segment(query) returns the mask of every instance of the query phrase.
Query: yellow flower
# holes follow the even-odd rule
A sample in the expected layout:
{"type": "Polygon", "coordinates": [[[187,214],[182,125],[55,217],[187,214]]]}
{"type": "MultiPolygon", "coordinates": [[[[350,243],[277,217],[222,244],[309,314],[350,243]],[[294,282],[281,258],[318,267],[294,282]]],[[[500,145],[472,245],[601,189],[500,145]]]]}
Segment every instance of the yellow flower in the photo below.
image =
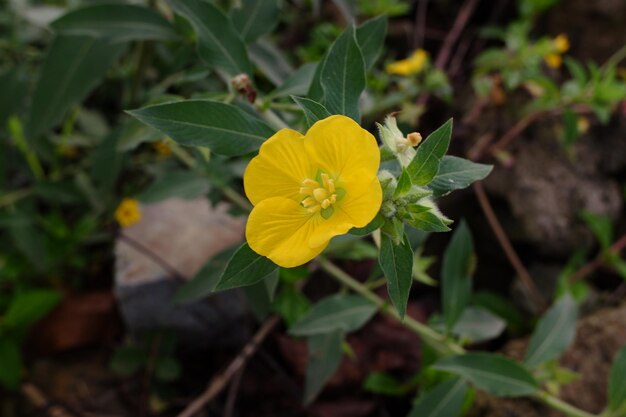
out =
{"type": "Polygon", "coordinates": [[[557,69],[561,67],[563,61],[561,55],[556,53],[549,53],[544,56],[544,59],[546,63],[550,68],[557,69]]]}
{"type": "Polygon", "coordinates": [[[293,267],[304,264],[322,252],[332,237],[343,234],[353,227],[364,227],[375,217],[382,203],[382,191],[377,176],[380,160],[379,150],[375,138],[350,118],[338,114],[316,122],[305,135],[290,129],[281,129],[260,147],[259,155],[252,159],[244,174],[244,186],[246,194],[254,207],[249,217],[246,228],[246,239],[253,250],[283,267],[293,267]]]}
{"type": "Polygon", "coordinates": [[[553,42],[557,53],[562,54],[568,51],[570,47],[570,43],[568,38],[566,34],[560,33],[562,34],[560,34],[554,38],[553,42]]]}
{"type": "Polygon", "coordinates": [[[170,147],[165,140],[158,140],[160,141],[153,142],[152,145],[153,149],[160,155],[165,157],[171,155],[172,151],[170,147]]]}
{"type": "Polygon", "coordinates": [[[115,212],[115,217],[120,226],[124,227],[128,227],[140,221],[142,216],[141,213],[139,203],[136,199],[130,198],[124,198],[117,208],[115,212]]]}
{"type": "Polygon", "coordinates": [[[397,61],[387,65],[386,70],[388,74],[405,76],[419,73],[424,67],[428,59],[428,55],[426,51],[422,49],[416,49],[411,56],[405,59],[397,61]]]}

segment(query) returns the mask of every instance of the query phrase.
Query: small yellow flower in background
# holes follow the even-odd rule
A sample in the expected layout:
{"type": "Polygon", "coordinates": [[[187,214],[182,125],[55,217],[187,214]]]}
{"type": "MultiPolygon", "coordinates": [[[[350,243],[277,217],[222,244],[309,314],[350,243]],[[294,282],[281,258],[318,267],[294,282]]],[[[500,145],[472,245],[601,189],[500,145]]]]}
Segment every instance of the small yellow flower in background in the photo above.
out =
{"type": "Polygon", "coordinates": [[[136,199],[130,198],[124,198],[117,208],[115,212],[115,217],[117,221],[121,226],[125,228],[137,223],[140,221],[142,216],[140,208],[139,203],[136,199]]]}
{"type": "Polygon", "coordinates": [[[586,134],[589,130],[590,126],[590,122],[589,119],[583,116],[579,116],[577,119],[577,128],[578,132],[582,134],[586,134]]]}
{"type": "Polygon", "coordinates": [[[428,53],[422,49],[416,49],[411,56],[405,59],[397,61],[387,65],[386,70],[387,73],[393,75],[400,75],[405,76],[419,73],[424,67],[428,59],[428,53]]]}
{"type": "Polygon", "coordinates": [[[569,39],[566,34],[560,33],[562,34],[560,34],[554,38],[553,42],[557,53],[562,54],[563,54],[569,50],[570,46],[570,45],[569,39]]]}
{"type": "Polygon", "coordinates": [[[153,148],[159,155],[164,156],[168,156],[172,154],[172,151],[166,140],[161,140],[157,141],[151,143],[153,148]]]}
{"type": "Polygon", "coordinates": [[[380,154],[375,138],[350,118],[338,114],[316,122],[304,136],[298,132],[287,128],[278,131],[261,146],[258,156],[252,159],[244,174],[244,186],[246,195],[254,207],[249,217],[246,228],[246,239],[253,250],[283,267],[293,267],[304,264],[322,252],[332,237],[343,234],[353,227],[364,227],[376,216],[382,203],[382,191],[377,176],[380,160],[380,154]]]}
{"type": "Polygon", "coordinates": [[[544,56],[544,59],[549,68],[557,69],[561,67],[563,60],[560,54],[554,53],[549,53],[544,56]]]}

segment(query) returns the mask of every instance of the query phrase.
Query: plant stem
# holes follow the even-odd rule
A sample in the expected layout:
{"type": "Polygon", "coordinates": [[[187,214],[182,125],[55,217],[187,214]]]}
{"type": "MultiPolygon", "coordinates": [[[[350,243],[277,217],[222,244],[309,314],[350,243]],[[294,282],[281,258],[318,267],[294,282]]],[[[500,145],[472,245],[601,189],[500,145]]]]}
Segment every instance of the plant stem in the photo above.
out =
{"type": "Polygon", "coordinates": [[[590,413],[575,407],[544,391],[540,391],[536,397],[554,409],[558,410],[565,414],[569,417],[597,417],[597,415],[590,413]]]}
{"type": "Polygon", "coordinates": [[[395,309],[389,307],[388,303],[374,293],[366,286],[353,278],[324,257],[318,257],[322,269],[339,281],[373,303],[384,313],[400,322],[407,328],[420,336],[429,345],[443,355],[460,354],[464,352],[463,348],[420,322],[407,316],[401,318],[395,309]]]}
{"type": "Polygon", "coordinates": [[[0,196],[0,208],[11,205],[28,196],[32,194],[32,189],[23,189],[14,191],[0,196]]]}

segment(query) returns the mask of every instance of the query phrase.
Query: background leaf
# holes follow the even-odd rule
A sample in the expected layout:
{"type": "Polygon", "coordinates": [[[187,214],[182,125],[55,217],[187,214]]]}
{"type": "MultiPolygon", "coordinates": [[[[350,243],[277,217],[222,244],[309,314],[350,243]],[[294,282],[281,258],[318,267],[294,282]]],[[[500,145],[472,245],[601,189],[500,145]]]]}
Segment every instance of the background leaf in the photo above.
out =
{"type": "Polygon", "coordinates": [[[471,296],[471,276],[473,264],[473,248],[472,237],[467,224],[463,221],[456,229],[448,246],[444,254],[442,272],[442,302],[445,321],[448,332],[452,329],[454,325],[461,315],[468,303],[471,296]]]}
{"type": "Polygon", "coordinates": [[[377,307],[369,301],[360,296],[355,295],[337,294],[323,299],[313,306],[306,315],[289,330],[291,334],[298,336],[309,336],[319,334],[323,334],[337,330],[347,333],[358,329],[366,323],[376,313],[377,307]]]}
{"type": "Polygon", "coordinates": [[[280,12],[280,8],[277,0],[242,0],[240,7],[231,9],[230,15],[233,25],[239,32],[242,38],[247,42],[252,42],[261,36],[272,31],[278,23],[280,12]]]}
{"type": "Polygon", "coordinates": [[[474,182],[486,178],[494,167],[490,165],[476,163],[462,158],[446,155],[441,161],[437,174],[428,185],[435,196],[443,196],[455,190],[466,188],[474,182]]]}
{"type": "Polygon", "coordinates": [[[228,104],[207,100],[187,100],[150,106],[135,110],[129,111],[129,113],[146,124],[166,134],[181,145],[209,147],[214,153],[230,156],[239,156],[257,150],[264,141],[275,132],[263,122],[240,109],[228,104]]]}
{"type": "Polygon", "coordinates": [[[73,106],[79,103],[101,80],[109,69],[118,59],[126,46],[122,44],[114,44],[107,41],[85,36],[61,35],[55,38],[49,48],[41,70],[40,75],[33,97],[27,127],[27,136],[31,139],[51,128],[61,121],[66,112],[73,106]]]}
{"type": "Polygon", "coordinates": [[[55,290],[31,290],[16,294],[13,298],[3,319],[3,325],[15,328],[27,328],[46,315],[57,305],[61,298],[61,294],[55,290]]]}
{"type": "Polygon", "coordinates": [[[382,15],[371,19],[365,22],[356,28],[356,38],[364,59],[366,70],[370,70],[374,65],[378,58],[382,50],[387,30],[388,19],[386,15],[382,15]]]}
{"type": "Polygon", "coordinates": [[[311,403],[320,392],[324,386],[331,378],[341,363],[342,355],[342,335],[341,331],[333,331],[329,333],[316,335],[307,338],[307,342],[309,354],[309,359],[306,374],[304,400],[305,404],[311,403]]]}
{"type": "Polygon", "coordinates": [[[433,132],[418,146],[415,156],[407,168],[407,170],[414,185],[422,186],[426,185],[435,177],[438,172],[441,160],[447,152],[451,137],[453,123],[451,118],[446,123],[433,132]]]}
{"type": "Polygon", "coordinates": [[[303,109],[305,116],[307,124],[307,128],[310,128],[316,121],[321,120],[331,115],[329,111],[321,104],[314,101],[310,99],[301,97],[291,96],[294,101],[303,109]]]}
{"type": "Polygon", "coordinates": [[[459,417],[467,389],[467,385],[465,381],[460,378],[453,378],[439,384],[427,392],[420,396],[412,408],[408,417],[459,417]]]}
{"type": "Polygon", "coordinates": [[[619,411],[626,410],[626,347],[623,347],[614,359],[609,378],[608,395],[608,406],[611,411],[619,411]]]}
{"type": "Polygon", "coordinates": [[[451,372],[463,377],[479,388],[496,396],[524,396],[534,394],[538,389],[538,384],[532,375],[524,367],[510,359],[495,354],[483,353],[469,353],[462,355],[450,357],[439,360],[433,367],[439,370],[451,372]]]}
{"type": "Polygon", "coordinates": [[[138,200],[145,203],[151,203],[161,201],[170,198],[176,198],[191,199],[206,194],[210,187],[208,178],[204,176],[199,176],[196,172],[182,171],[171,171],[155,181],[151,185],[138,195],[138,200]]]}
{"type": "Polygon", "coordinates": [[[229,18],[217,7],[207,1],[199,0],[187,0],[183,1],[172,0],[168,2],[176,12],[190,21],[198,36],[198,52],[202,60],[210,67],[223,71],[230,77],[243,73],[247,74],[252,78],[252,71],[245,46],[239,34],[232,24],[229,18]]]}
{"type": "Polygon", "coordinates": [[[365,76],[365,64],[359,46],[356,41],[354,26],[349,26],[329,49],[320,74],[320,82],[324,92],[324,103],[331,114],[340,114],[348,116],[360,123],[359,98],[366,85],[365,76]]]}
{"type": "Polygon", "coordinates": [[[316,63],[309,63],[303,65],[297,70],[283,83],[267,96],[267,98],[275,98],[286,97],[292,95],[298,96],[305,95],[308,91],[318,64],[316,63]]]}
{"type": "Polygon", "coordinates": [[[575,301],[570,294],[566,294],[557,301],[547,312],[538,323],[531,338],[524,360],[525,364],[530,367],[535,367],[558,357],[566,350],[573,340],[575,336],[577,313],[577,306],[575,301]]]}
{"type": "Polygon", "coordinates": [[[251,249],[247,243],[244,243],[234,254],[230,260],[219,281],[215,288],[218,291],[255,284],[263,279],[278,268],[271,260],[258,254],[251,249]]]}
{"type": "Polygon", "coordinates": [[[109,40],[113,42],[123,42],[143,40],[170,40],[178,37],[173,27],[165,18],[155,11],[149,8],[130,4],[113,3],[109,4],[98,4],[90,5],[72,10],[50,24],[55,31],[67,34],[91,36],[109,40]]]}
{"type": "Polygon", "coordinates": [[[400,245],[395,245],[392,238],[385,234],[382,234],[379,258],[379,263],[387,280],[387,288],[389,296],[402,319],[405,316],[409,295],[413,279],[412,274],[414,252],[413,251],[406,235],[400,245]]]}

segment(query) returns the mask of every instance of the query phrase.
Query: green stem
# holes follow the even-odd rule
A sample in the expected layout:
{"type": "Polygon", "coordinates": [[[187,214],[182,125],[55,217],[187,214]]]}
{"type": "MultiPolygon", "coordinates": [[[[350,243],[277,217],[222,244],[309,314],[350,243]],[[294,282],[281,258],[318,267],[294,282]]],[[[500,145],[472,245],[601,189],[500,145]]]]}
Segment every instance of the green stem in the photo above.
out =
{"type": "Polygon", "coordinates": [[[219,188],[224,194],[230,200],[244,210],[248,212],[252,210],[253,206],[248,200],[235,190],[228,186],[224,186],[219,188]]]}
{"type": "Polygon", "coordinates": [[[17,190],[0,196],[0,208],[11,205],[28,196],[32,194],[32,189],[23,189],[17,190]]]}
{"type": "Polygon", "coordinates": [[[537,396],[540,400],[554,409],[560,411],[569,417],[597,417],[597,415],[590,413],[575,407],[544,391],[540,391],[537,396]]]}
{"type": "Polygon", "coordinates": [[[24,134],[21,122],[16,116],[11,116],[8,122],[8,126],[12,139],[17,147],[24,156],[31,171],[36,180],[40,180],[45,179],[45,174],[41,164],[35,152],[30,149],[28,143],[24,134]]]}
{"type": "Polygon", "coordinates": [[[374,304],[384,313],[400,322],[407,328],[420,336],[429,345],[443,355],[460,354],[464,352],[463,348],[427,326],[407,316],[401,318],[395,309],[391,308],[386,301],[379,297],[364,285],[346,273],[324,257],[318,257],[322,269],[328,273],[340,282],[370,301],[374,304]]]}

